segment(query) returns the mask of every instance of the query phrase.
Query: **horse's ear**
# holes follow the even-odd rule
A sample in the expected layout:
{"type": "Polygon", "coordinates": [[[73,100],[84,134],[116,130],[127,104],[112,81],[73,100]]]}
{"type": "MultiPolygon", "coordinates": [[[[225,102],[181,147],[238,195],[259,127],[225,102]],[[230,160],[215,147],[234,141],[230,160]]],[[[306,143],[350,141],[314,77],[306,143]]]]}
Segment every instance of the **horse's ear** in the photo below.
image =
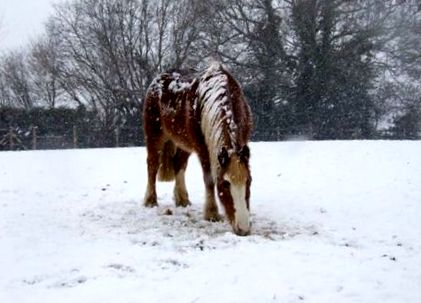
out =
{"type": "Polygon", "coordinates": [[[240,158],[241,159],[246,162],[248,162],[250,157],[250,151],[248,146],[246,145],[244,145],[240,150],[239,152],[240,158]]]}
{"type": "Polygon", "coordinates": [[[229,157],[227,149],[224,147],[222,147],[218,154],[218,160],[221,166],[221,167],[225,168],[228,165],[229,161],[229,157]]]}

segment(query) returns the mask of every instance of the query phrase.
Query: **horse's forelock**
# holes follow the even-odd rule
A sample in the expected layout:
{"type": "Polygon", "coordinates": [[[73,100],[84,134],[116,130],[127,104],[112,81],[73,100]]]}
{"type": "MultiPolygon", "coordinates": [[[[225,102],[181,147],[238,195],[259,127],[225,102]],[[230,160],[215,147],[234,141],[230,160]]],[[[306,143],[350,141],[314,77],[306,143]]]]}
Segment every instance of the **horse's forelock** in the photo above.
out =
{"type": "Polygon", "coordinates": [[[246,183],[249,176],[249,170],[247,164],[243,162],[239,156],[235,154],[231,156],[229,164],[225,173],[226,176],[232,184],[244,184],[246,183]]]}

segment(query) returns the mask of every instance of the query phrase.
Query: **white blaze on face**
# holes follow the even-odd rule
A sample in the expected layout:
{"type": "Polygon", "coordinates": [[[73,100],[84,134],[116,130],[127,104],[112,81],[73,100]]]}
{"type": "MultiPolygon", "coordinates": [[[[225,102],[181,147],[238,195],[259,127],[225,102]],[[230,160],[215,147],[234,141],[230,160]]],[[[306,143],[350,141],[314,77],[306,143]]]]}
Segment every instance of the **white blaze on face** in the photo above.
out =
{"type": "MultiPolygon", "coordinates": [[[[245,184],[237,184],[231,183],[230,190],[234,205],[235,212],[234,223],[234,229],[239,232],[248,233],[250,230],[250,213],[247,207],[246,196],[246,188],[245,184]]],[[[224,178],[228,181],[230,181],[229,178],[224,178]]]]}

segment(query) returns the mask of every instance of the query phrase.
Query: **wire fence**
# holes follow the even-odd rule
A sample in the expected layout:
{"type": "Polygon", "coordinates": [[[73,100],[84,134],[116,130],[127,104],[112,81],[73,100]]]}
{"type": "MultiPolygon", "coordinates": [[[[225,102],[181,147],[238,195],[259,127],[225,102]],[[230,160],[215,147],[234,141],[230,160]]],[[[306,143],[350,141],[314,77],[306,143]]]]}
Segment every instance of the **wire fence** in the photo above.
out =
{"type": "MultiPolygon", "coordinates": [[[[0,151],[12,150],[33,150],[56,149],[91,148],[144,146],[145,142],[143,134],[143,130],[139,127],[119,127],[112,130],[106,130],[99,128],[79,128],[74,126],[67,129],[51,133],[42,133],[35,125],[27,129],[22,129],[18,127],[11,127],[7,129],[0,129],[0,151]]],[[[311,134],[298,132],[288,133],[279,129],[274,130],[260,131],[255,131],[252,137],[252,141],[279,141],[310,140],[313,138],[311,134]]],[[[376,133],[371,139],[396,139],[390,130],[383,130],[376,133]]]]}
{"type": "MultiPolygon", "coordinates": [[[[18,127],[11,127],[7,129],[0,129],[0,150],[33,150],[56,149],[88,148],[113,147],[144,146],[145,143],[142,128],[137,128],[123,127],[108,131],[99,128],[81,129],[75,126],[68,130],[45,134],[41,133],[37,126],[33,126],[28,129],[22,129],[18,127]]],[[[281,141],[287,139],[280,131],[271,131],[261,132],[254,133],[252,141],[281,141]]]]}
{"type": "Polygon", "coordinates": [[[144,145],[143,133],[137,128],[131,128],[125,127],[107,131],[99,128],[86,130],[79,129],[75,126],[63,133],[51,133],[45,134],[39,132],[38,127],[33,126],[28,129],[22,129],[18,127],[11,127],[7,129],[0,129],[0,150],[32,150],[55,149],[89,148],[108,147],[117,147],[140,146],[144,145]]]}

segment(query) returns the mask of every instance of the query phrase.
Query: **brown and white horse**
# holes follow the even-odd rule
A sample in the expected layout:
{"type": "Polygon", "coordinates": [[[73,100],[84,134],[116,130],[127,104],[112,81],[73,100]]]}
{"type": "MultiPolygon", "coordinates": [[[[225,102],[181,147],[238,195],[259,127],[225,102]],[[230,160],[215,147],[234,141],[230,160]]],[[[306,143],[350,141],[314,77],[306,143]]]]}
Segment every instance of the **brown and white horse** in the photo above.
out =
{"type": "Polygon", "coordinates": [[[190,204],[185,184],[185,172],[189,156],[193,152],[197,153],[202,167],[206,193],[206,198],[204,216],[206,220],[217,221],[221,219],[215,199],[215,184],[219,199],[224,207],[226,215],[236,234],[245,235],[250,233],[250,215],[249,206],[251,178],[249,164],[250,151],[247,144],[251,134],[252,124],[251,112],[239,84],[227,70],[220,63],[213,63],[201,76],[190,73],[174,72],[164,73],[154,79],[147,92],[143,110],[147,153],[148,183],[144,201],[145,206],[152,207],[157,205],[156,184],[156,175],[160,181],[170,181],[175,179],[174,198],[176,206],[186,206],[190,204]]]}

